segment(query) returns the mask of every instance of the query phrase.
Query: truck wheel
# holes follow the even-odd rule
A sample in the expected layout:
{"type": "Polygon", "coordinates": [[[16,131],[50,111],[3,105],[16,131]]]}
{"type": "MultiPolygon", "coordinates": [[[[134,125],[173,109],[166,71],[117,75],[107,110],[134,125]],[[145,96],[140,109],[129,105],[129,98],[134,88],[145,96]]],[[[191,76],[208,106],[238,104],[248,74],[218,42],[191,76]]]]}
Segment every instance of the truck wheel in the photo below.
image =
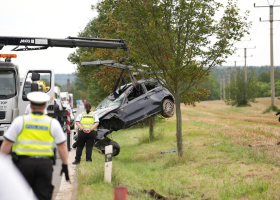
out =
{"type": "Polygon", "coordinates": [[[162,113],[161,115],[166,118],[172,117],[174,113],[174,103],[169,99],[164,99],[163,103],[162,104],[162,113]]]}
{"type": "Polygon", "coordinates": [[[113,146],[113,154],[111,155],[116,156],[120,153],[120,146],[117,142],[113,141],[109,141],[111,142],[108,144],[113,146]]]}

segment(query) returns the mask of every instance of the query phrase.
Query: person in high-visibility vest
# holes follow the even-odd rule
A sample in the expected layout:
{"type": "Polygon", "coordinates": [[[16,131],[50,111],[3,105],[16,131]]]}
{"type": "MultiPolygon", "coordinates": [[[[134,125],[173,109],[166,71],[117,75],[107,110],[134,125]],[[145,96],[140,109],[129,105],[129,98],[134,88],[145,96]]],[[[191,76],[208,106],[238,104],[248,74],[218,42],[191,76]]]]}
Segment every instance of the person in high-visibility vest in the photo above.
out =
{"type": "Polygon", "coordinates": [[[32,113],[28,115],[20,116],[15,119],[5,134],[3,143],[1,147],[1,152],[5,154],[9,154],[12,147],[12,158],[14,163],[21,172],[33,190],[39,200],[50,200],[52,197],[53,189],[52,180],[53,164],[52,159],[54,156],[54,143],[56,143],[62,162],[61,176],[65,172],[66,181],[70,181],[68,171],[68,152],[66,144],[66,138],[61,126],[57,120],[43,114],[46,107],[46,102],[50,100],[50,96],[48,94],[41,92],[32,92],[27,95],[27,97],[31,102],[31,107],[32,113]]]}
{"type": "Polygon", "coordinates": [[[79,164],[81,159],[82,153],[82,151],[86,143],[86,161],[91,162],[92,160],[92,151],[94,143],[95,138],[96,140],[97,132],[97,128],[99,124],[99,120],[98,116],[91,111],[91,103],[87,102],[85,106],[85,111],[78,115],[76,119],[76,126],[77,124],[79,130],[78,133],[77,147],[75,161],[71,164],[79,164]]]}

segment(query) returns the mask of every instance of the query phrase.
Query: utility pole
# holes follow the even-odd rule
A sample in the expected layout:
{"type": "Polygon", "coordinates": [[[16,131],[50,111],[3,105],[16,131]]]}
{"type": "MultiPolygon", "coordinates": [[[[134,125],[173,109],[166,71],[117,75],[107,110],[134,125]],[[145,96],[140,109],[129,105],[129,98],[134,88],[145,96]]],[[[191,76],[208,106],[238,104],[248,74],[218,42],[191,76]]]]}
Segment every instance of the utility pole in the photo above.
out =
{"type": "Polygon", "coordinates": [[[273,22],[276,21],[280,21],[280,20],[273,20],[273,7],[280,7],[280,5],[276,5],[262,6],[255,6],[255,4],[254,3],[254,7],[258,8],[259,7],[269,7],[269,20],[262,21],[260,17],[260,22],[270,22],[270,66],[270,71],[271,89],[271,106],[275,106],[275,98],[274,75],[274,66],[273,49],[273,22]]]}
{"type": "Polygon", "coordinates": [[[223,100],[223,86],[222,75],[220,75],[220,100],[223,100]]]}
{"type": "Polygon", "coordinates": [[[236,72],[237,74],[236,65],[236,61],[234,61],[235,65],[234,63],[235,76],[235,84],[236,82],[236,72]]]}
{"type": "MultiPolygon", "coordinates": [[[[247,49],[255,49],[256,47],[252,48],[243,48],[244,50],[244,61],[245,59],[244,66],[244,79],[246,85],[247,82],[247,59],[246,58],[248,57],[247,54],[247,49]]],[[[253,55],[249,56],[250,57],[253,57],[251,56],[253,55]]]]}
{"type": "Polygon", "coordinates": [[[230,84],[230,77],[231,73],[230,75],[231,69],[232,68],[228,67],[228,84],[230,84]]]}
{"type": "Polygon", "coordinates": [[[225,90],[225,71],[223,74],[223,99],[225,100],[226,99],[225,90]]]}

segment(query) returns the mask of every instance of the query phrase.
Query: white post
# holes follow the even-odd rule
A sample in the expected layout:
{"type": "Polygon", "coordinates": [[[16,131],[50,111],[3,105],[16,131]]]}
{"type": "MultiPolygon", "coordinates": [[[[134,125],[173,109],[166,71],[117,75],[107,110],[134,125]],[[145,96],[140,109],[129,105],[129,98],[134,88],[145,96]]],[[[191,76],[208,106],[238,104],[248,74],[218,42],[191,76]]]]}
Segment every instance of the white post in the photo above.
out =
{"type": "Polygon", "coordinates": [[[104,178],[105,182],[111,183],[112,166],[112,158],[113,146],[111,145],[107,145],[109,146],[105,146],[105,171],[104,178]]]}

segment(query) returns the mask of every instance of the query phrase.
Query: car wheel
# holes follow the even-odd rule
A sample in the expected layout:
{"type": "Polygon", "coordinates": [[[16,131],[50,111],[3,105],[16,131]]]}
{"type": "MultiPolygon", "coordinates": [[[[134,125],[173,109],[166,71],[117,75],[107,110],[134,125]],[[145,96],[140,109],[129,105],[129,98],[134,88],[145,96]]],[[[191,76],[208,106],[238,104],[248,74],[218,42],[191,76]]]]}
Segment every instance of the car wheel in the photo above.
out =
{"type": "Polygon", "coordinates": [[[75,142],[72,144],[72,148],[76,148],[77,146],[77,142],[75,142]]]}
{"type": "Polygon", "coordinates": [[[163,103],[162,104],[162,116],[168,118],[168,117],[172,117],[174,113],[174,103],[169,99],[164,99],[163,103]]]}
{"type": "Polygon", "coordinates": [[[108,144],[113,146],[113,151],[112,155],[115,156],[117,156],[120,152],[120,146],[117,142],[113,141],[109,141],[111,142],[108,144]]]}

